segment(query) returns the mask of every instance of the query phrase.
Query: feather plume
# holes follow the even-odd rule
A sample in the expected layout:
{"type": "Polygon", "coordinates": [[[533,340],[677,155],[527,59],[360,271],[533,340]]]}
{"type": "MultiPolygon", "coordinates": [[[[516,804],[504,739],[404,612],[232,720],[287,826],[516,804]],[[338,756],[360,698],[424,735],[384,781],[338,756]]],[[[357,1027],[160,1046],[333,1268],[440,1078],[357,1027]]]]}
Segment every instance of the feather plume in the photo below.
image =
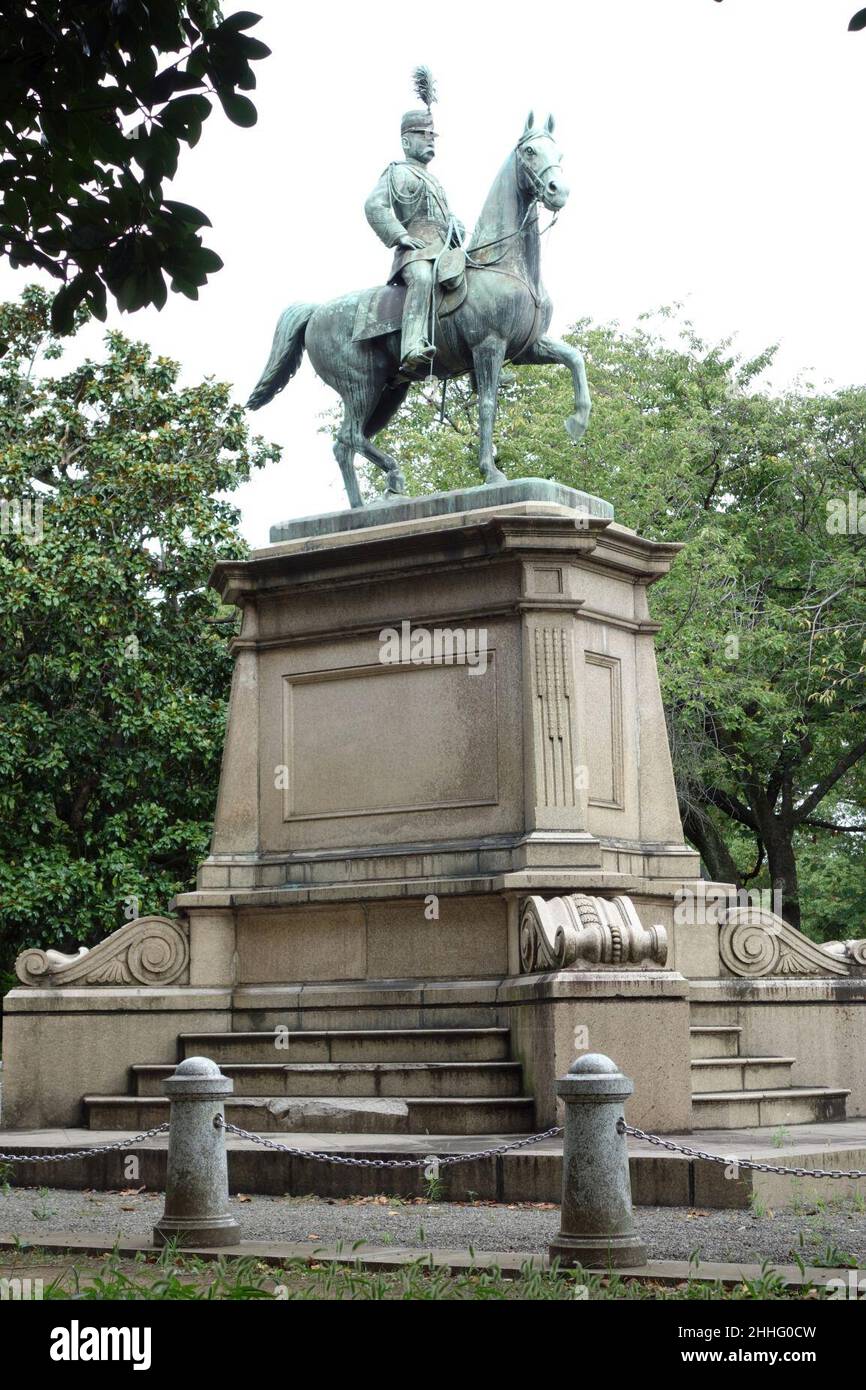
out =
{"type": "Polygon", "coordinates": [[[420,65],[413,70],[413,82],[416,93],[422,102],[429,108],[437,99],[436,86],[430,69],[426,66],[420,65]]]}

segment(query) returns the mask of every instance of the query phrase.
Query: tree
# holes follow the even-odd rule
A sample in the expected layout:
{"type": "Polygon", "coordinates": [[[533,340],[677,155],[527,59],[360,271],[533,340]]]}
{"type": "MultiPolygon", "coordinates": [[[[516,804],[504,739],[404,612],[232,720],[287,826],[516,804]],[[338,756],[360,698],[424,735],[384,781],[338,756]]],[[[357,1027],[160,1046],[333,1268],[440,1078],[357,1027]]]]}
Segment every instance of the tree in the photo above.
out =
{"type": "Polygon", "coordinates": [[[166,275],[173,289],[192,298],[223,262],[201,242],[200,228],[211,225],[203,212],[164,196],[164,183],[176,173],[181,144],[196,145],[215,94],[231,121],[246,127],[256,122],[256,108],[244,93],[257,85],[250,63],[269,55],[268,47],[245,33],[260,17],[243,11],[223,19],[215,0],[78,0],[73,6],[60,0],[31,0],[0,8],[0,250],[14,266],[37,266],[63,282],[52,304],[52,328],[58,334],[72,331],[75,307],[84,302],[96,317],[105,320],[109,292],[124,311],[166,303],[166,275]]]}
{"type": "Polygon", "coordinates": [[[177,364],[116,333],[108,333],[105,357],[61,373],[62,343],[50,331],[50,296],[32,287],[18,303],[0,305],[0,768],[0,953],[5,967],[24,944],[91,943],[137,912],[164,911],[171,895],[188,884],[208,841],[217,782],[231,664],[218,599],[205,585],[215,557],[244,554],[234,507],[213,495],[229,491],[279,451],[248,435],[243,408],[230,402],[228,386],[213,381],[182,388],[177,364]],[[37,374],[46,357],[55,375],[37,374]]]}
{"type": "MultiPolygon", "coordinates": [[[[655,615],[661,620],[660,668],[684,828],[715,879],[758,887],[764,880],[779,893],[784,916],[796,926],[802,919],[796,847],[816,836],[839,854],[838,838],[863,842],[866,699],[863,694],[866,572],[866,391],[770,393],[759,385],[774,349],[743,363],[726,343],[707,345],[684,323],[677,341],[642,326],[633,332],[582,323],[568,336],[585,350],[595,406],[590,430],[576,452],[561,427],[570,408],[568,375],[557,368],[520,369],[502,390],[497,463],[510,476],[541,474],[613,500],[618,520],[656,538],[687,542],[669,577],[653,591],[655,615]]],[[[385,447],[398,456],[414,492],[477,484],[475,402],[464,383],[449,384],[444,424],[439,425],[439,402],[427,386],[418,389],[385,438],[385,447]]]]}

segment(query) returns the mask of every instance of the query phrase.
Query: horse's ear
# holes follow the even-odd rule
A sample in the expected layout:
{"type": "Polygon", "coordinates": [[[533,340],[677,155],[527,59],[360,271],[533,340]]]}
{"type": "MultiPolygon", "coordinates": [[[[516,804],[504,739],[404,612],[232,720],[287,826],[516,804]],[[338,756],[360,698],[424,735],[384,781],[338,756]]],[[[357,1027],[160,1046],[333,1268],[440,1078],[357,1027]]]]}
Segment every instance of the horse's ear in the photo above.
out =
{"type": "Polygon", "coordinates": [[[555,125],[555,121],[553,115],[549,113],[546,123],[546,128],[549,134],[553,133],[555,125]]]}
{"type": "Polygon", "coordinates": [[[530,110],[529,114],[528,114],[524,130],[525,133],[533,129],[534,125],[534,111],[530,110]]]}

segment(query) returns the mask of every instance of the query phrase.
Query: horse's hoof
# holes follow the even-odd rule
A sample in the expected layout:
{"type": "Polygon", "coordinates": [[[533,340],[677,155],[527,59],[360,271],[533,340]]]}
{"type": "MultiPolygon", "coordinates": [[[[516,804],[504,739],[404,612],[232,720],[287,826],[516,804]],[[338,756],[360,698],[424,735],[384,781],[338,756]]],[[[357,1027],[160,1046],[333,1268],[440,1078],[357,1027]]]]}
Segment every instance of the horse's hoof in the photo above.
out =
{"type": "Polygon", "coordinates": [[[483,475],[483,485],[500,485],[508,482],[508,478],[504,473],[497,469],[491,469],[483,475]]]}
{"type": "Polygon", "coordinates": [[[574,413],[565,420],[565,428],[574,443],[580,442],[586,431],[589,419],[574,413]]]}

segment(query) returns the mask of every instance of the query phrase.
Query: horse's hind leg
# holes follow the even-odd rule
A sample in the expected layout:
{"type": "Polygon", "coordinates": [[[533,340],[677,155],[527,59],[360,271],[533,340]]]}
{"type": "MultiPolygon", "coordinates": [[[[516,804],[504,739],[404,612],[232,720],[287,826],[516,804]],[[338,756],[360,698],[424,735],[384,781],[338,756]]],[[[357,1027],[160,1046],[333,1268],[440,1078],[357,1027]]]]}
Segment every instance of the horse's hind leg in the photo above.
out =
{"type": "Polygon", "coordinates": [[[349,502],[352,508],[362,507],[363,502],[354,466],[354,457],[357,450],[355,441],[357,430],[350,417],[350,408],[346,404],[343,422],[333,447],[333,451],[338,463],[349,502]]]}
{"type": "Polygon", "coordinates": [[[388,496],[399,497],[405,496],[406,483],[397,461],[374,444],[367,434],[381,428],[396,411],[405,395],[405,390],[399,387],[393,390],[386,387],[375,393],[354,393],[345,400],[344,418],[334,450],[341,467],[351,501],[353,487],[359,501],[352,500],[352,506],[362,505],[352,461],[353,454],[359,453],[386,473],[388,496]]]}
{"type": "Polygon", "coordinates": [[[387,496],[405,496],[406,482],[397,462],[392,457],[376,447],[364,433],[362,428],[355,419],[349,420],[348,409],[333,449],[340,467],[350,504],[354,508],[363,505],[353,461],[355,453],[359,453],[387,473],[387,496]]]}
{"type": "Polygon", "coordinates": [[[397,461],[373,444],[371,440],[361,433],[357,441],[357,451],[385,472],[387,483],[387,495],[391,497],[402,497],[406,495],[406,480],[399,467],[397,461]]]}
{"type": "Polygon", "coordinates": [[[362,454],[386,473],[388,496],[406,496],[406,480],[396,460],[372,442],[371,436],[383,429],[400,407],[409,389],[408,383],[395,386],[387,385],[367,418],[357,446],[362,454]]]}
{"type": "Polygon", "coordinates": [[[329,372],[324,376],[341,394],[344,407],[343,417],[334,448],[351,506],[360,507],[363,503],[353,461],[357,452],[381,469],[387,476],[388,496],[405,496],[405,481],[395,460],[372,443],[370,435],[382,428],[396,411],[405,396],[408,386],[390,387],[389,380],[394,368],[393,356],[383,345],[349,343],[342,355],[328,360],[329,372]]]}

